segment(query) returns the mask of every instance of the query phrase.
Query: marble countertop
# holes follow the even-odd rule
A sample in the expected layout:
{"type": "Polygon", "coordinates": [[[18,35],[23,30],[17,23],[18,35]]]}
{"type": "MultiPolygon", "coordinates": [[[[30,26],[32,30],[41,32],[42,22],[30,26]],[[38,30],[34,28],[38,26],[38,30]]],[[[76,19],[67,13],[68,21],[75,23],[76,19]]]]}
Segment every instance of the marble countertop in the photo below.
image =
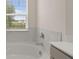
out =
{"type": "Polygon", "coordinates": [[[73,57],[73,43],[65,42],[50,42],[50,44],[61,50],[69,55],[73,57]]]}

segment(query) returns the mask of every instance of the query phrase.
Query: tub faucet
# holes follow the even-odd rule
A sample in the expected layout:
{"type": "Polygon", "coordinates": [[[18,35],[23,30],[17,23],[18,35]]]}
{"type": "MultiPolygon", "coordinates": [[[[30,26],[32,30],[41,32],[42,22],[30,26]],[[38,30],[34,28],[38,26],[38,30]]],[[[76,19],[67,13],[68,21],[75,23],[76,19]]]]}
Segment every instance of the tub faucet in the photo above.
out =
{"type": "Polygon", "coordinates": [[[40,38],[44,39],[45,37],[44,33],[42,31],[41,34],[40,38]]]}

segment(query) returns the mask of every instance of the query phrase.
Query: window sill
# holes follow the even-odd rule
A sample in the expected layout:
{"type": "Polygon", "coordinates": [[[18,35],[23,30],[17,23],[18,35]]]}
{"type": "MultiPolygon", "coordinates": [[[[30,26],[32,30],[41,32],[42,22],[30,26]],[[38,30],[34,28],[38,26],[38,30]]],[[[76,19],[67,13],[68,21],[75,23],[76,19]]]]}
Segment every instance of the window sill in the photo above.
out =
{"type": "Polygon", "coordinates": [[[6,31],[28,31],[28,29],[6,29],[6,31]]]}

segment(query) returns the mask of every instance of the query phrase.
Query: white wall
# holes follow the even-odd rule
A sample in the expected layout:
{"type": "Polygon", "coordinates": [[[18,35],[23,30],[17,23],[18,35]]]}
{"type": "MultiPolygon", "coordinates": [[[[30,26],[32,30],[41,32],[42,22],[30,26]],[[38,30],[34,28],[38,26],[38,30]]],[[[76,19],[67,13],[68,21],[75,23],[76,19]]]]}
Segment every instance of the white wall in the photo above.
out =
{"type": "Polygon", "coordinates": [[[59,32],[63,32],[64,34],[65,30],[65,0],[38,0],[38,27],[40,28],[44,28],[45,29],[54,31],[59,32]]]}
{"type": "Polygon", "coordinates": [[[32,42],[36,40],[36,28],[37,24],[36,15],[36,0],[29,0],[29,31],[7,31],[7,37],[6,35],[7,40],[6,38],[7,42],[32,42]]]}

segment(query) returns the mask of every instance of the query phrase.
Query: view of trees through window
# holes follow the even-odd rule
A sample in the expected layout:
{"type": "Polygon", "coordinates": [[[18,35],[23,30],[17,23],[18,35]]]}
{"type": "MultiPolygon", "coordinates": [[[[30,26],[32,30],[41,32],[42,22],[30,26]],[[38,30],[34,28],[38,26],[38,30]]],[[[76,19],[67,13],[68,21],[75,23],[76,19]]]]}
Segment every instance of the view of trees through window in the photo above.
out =
{"type": "Polygon", "coordinates": [[[25,21],[29,19],[27,19],[28,11],[28,6],[27,2],[28,4],[27,0],[6,0],[6,28],[9,29],[25,29],[28,25],[27,26],[27,21],[25,21]]]}

